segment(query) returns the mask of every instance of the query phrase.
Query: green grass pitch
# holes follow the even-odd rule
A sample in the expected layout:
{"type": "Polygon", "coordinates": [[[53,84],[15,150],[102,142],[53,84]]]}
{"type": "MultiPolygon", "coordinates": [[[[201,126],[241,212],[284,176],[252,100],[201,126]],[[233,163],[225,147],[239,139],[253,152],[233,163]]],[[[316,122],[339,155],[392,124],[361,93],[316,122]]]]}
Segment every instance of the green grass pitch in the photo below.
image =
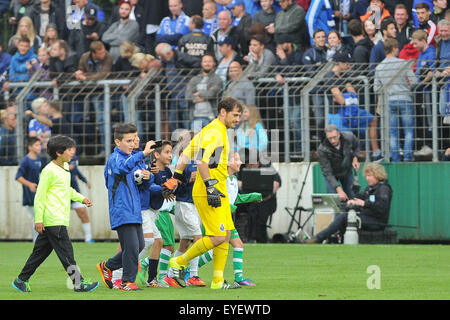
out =
{"type": "MultiPolygon", "coordinates": [[[[334,245],[266,244],[246,244],[244,255],[244,275],[256,281],[257,287],[226,291],[213,291],[208,288],[189,287],[185,288],[147,288],[139,292],[123,292],[107,289],[102,282],[99,288],[91,293],[75,293],[66,287],[67,276],[54,253],[44,262],[30,280],[32,293],[20,293],[11,286],[11,282],[19,273],[30,253],[33,246],[31,242],[0,242],[0,300],[125,300],[129,299],[162,300],[357,300],[385,300],[450,299],[450,274],[449,269],[450,246],[440,245],[360,245],[356,246],[334,245]]],[[[99,243],[89,244],[74,242],[75,258],[85,278],[100,282],[100,277],[95,267],[98,262],[113,256],[118,243],[99,243]]],[[[212,277],[212,262],[200,269],[200,275],[209,285],[212,277]]],[[[231,248],[224,277],[228,280],[233,281],[232,254],[231,248]]]]}

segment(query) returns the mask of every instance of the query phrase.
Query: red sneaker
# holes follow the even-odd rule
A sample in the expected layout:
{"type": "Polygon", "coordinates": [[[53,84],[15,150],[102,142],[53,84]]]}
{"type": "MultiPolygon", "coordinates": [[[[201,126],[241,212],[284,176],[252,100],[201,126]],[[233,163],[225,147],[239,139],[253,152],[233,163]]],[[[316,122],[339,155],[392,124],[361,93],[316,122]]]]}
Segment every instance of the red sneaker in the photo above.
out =
{"type": "Polygon", "coordinates": [[[106,262],[99,262],[101,263],[97,264],[97,269],[99,272],[102,278],[104,284],[110,289],[114,288],[113,287],[112,276],[112,271],[108,268],[106,266],[106,262]]]}
{"type": "Polygon", "coordinates": [[[197,286],[202,287],[206,286],[206,283],[203,281],[197,276],[193,276],[193,277],[188,278],[187,284],[188,282],[189,286],[197,286]]]}
{"type": "Polygon", "coordinates": [[[171,278],[166,275],[163,279],[169,286],[174,287],[181,287],[178,283],[174,278],[171,278]]]}
{"type": "Polygon", "coordinates": [[[114,281],[113,285],[113,289],[119,290],[121,289],[122,279],[118,279],[114,281]]]}

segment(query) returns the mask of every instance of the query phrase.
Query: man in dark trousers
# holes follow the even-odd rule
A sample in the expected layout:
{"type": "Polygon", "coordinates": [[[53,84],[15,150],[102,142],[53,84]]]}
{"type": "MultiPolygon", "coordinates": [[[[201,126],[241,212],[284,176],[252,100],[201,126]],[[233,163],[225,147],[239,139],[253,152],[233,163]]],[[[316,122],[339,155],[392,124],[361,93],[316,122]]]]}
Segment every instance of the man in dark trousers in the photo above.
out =
{"type": "Polygon", "coordinates": [[[327,193],[338,193],[340,201],[346,201],[353,198],[354,194],[352,189],[353,181],[353,174],[352,169],[359,170],[360,164],[358,159],[359,151],[359,142],[357,137],[352,132],[339,132],[337,125],[331,124],[325,128],[326,137],[320,145],[318,149],[318,154],[320,166],[326,181],[327,193]]]}

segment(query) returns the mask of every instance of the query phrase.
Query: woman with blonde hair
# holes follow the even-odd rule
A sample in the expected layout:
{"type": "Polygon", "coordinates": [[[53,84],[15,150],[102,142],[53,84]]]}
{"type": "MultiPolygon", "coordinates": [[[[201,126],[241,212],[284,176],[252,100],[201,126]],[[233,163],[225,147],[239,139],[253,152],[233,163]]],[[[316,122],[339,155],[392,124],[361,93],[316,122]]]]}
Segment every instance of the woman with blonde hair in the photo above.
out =
{"type": "Polygon", "coordinates": [[[141,72],[140,76],[144,78],[146,74],[149,70],[154,69],[160,69],[161,67],[161,62],[153,56],[149,54],[139,53],[135,53],[131,58],[131,64],[133,67],[138,68],[141,72]]]}
{"type": "MultiPolygon", "coordinates": [[[[393,191],[387,180],[387,174],[384,167],[380,164],[376,163],[367,163],[362,171],[368,184],[362,193],[357,194],[355,198],[347,201],[347,207],[351,206],[355,208],[361,221],[361,230],[376,231],[384,230],[388,222],[393,191]]],[[[342,213],[338,215],[330,226],[316,235],[311,239],[307,240],[306,243],[321,243],[334,233],[340,231],[343,236],[346,230],[348,214],[342,213]]]]}
{"type": "Polygon", "coordinates": [[[50,23],[47,27],[45,33],[43,41],[41,47],[47,48],[47,50],[50,50],[51,45],[57,41],[58,41],[59,37],[56,25],[52,23],[50,23]]]}
{"type": "Polygon", "coordinates": [[[31,46],[34,52],[37,53],[37,49],[42,45],[42,39],[36,34],[33,23],[30,17],[24,15],[19,21],[17,31],[15,36],[11,37],[8,43],[8,47],[10,48],[10,54],[11,52],[11,48],[14,52],[18,49],[15,49],[16,45],[13,40],[22,37],[27,37],[30,41],[31,46]]]}
{"type": "Polygon", "coordinates": [[[246,105],[243,109],[240,125],[236,128],[237,148],[238,150],[244,148],[253,148],[261,152],[266,151],[268,144],[268,137],[263,125],[261,118],[260,113],[256,105],[246,105]]]}
{"type": "Polygon", "coordinates": [[[138,67],[132,66],[131,61],[132,56],[140,52],[140,49],[136,45],[129,41],[124,41],[120,44],[119,49],[120,56],[119,57],[113,66],[113,71],[116,72],[129,72],[138,69],[138,67]]]}

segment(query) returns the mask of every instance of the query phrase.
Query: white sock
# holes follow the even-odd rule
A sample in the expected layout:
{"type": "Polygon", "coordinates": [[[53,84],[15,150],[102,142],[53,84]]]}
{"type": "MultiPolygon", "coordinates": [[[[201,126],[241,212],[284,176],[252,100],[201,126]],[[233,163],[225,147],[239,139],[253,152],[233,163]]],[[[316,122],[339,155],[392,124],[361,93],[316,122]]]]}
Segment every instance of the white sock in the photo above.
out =
{"type": "Polygon", "coordinates": [[[121,267],[120,269],[119,269],[112,271],[112,280],[113,282],[117,280],[122,278],[123,270],[121,267]]]}
{"type": "Polygon", "coordinates": [[[198,276],[198,264],[199,258],[198,256],[190,260],[190,277],[197,276],[198,276]]]}
{"type": "MultiPolygon", "coordinates": [[[[173,278],[174,274],[173,273],[173,268],[169,267],[168,277],[173,278]]],[[[182,255],[183,253],[177,250],[176,250],[173,256],[173,257],[177,257],[182,255]]]]}
{"type": "Polygon", "coordinates": [[[144,248],[139,254],[139,260],[144,259],[142,258],[146,257],[148,251],[153,244],[154,243],[154,239],[153,237],[151,238],[144,238],[144,248]]]}
{"type": "Polygon", "coordinates": [[[92,240],[91,229],[91,223],[89,222],[87,223],[83,223],[82,226],[84,233],[85,237],[85,241],[89,241],[92,240]]]}

